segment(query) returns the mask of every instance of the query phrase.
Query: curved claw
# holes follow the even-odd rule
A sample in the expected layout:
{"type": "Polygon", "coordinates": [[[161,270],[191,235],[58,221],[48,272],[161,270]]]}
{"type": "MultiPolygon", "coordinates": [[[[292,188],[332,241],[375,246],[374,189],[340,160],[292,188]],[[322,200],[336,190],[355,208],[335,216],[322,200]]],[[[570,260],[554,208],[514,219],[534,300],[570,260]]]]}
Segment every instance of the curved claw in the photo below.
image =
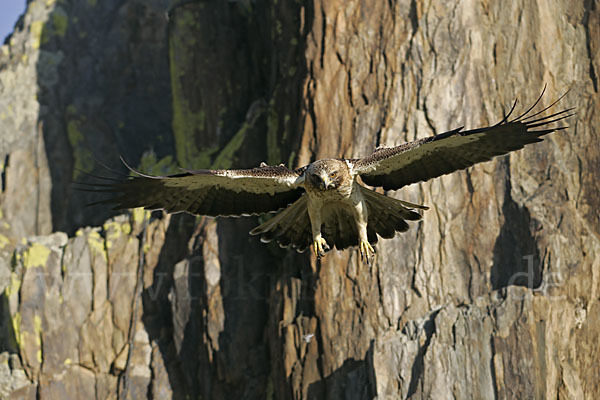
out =
{"type": "Polygon", "coordinates": [[[370,266],[375,254],[375,251],[368,241],[361,240],[360,242],[359,249],[361,258],[362,259],[360,260],[365,262],[370,266]]]}
{"type": "Polygon", "coordinates": [[[325,255],[326,251],[330,250],[330,248],[324,238],[321,237],[315,240],[314,239],[313,246],[314,252],[316,257],[319,258],[323,257],[325,255]]]}

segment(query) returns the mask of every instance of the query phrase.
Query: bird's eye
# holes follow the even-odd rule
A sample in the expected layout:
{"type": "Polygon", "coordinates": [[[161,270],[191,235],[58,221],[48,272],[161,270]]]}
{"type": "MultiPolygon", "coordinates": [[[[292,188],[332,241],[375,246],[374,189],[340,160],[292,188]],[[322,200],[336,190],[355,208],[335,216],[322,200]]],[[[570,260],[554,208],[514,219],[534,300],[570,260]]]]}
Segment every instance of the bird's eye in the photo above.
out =
{"type": "Polygon", "coordinates": [[[335,177],[337,175],[337,171],[333,171],[328,175],[332,178],[335,177]]]}

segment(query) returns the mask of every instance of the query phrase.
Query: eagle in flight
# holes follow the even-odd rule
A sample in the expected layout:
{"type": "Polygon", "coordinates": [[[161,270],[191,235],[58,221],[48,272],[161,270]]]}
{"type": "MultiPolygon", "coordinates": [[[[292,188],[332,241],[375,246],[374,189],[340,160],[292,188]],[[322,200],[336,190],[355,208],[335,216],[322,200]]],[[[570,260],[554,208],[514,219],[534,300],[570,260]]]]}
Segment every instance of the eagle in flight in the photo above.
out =
{"type": "Polygon", "coordinates": [[[414,209],[424,210],[428,207],[385,196],[363,185],[357,178],[367,185],[385,190],[396,190],[408,185],[429,180],[522,148],[528,144],[542,141],[542,136],[567,127],[550,125],[573,115],[568,109],[545,116],[539,116],[557,103],[564,95],[547,107],[537,112],[532,112],[543,96],[543,91],[536,102],[522,115],[509,120],[516,104],[516,100],[507,116],[495,125],[472,130],[457,129],[393,147],[379,147],[369,156],[357,159],[322,159],[296,169],[290,169],[283,165],[270,166],[263,163],[258,167],[250,169],[215,170],[184,170],[180,174],[165,176],[152,176],[141,173],[126,165],[135,175],[101,184],[92,184],[101,187],[94,190],[112,193],[114,197],[94,203],[116,204],[115,209],[143,207],[150,210],[162,209],[170,213],[186,212],[191,214],[213,216],[246,216],[277,212],[274,216],[250,231],[250,235],[259,235],[263,242],[277,241],[281,247],[291,247],[301,252],[312,244],[315,255],[319,258],[334,246],[340,250],[357,245],[362,259],[370,265],[375,252],[373,246],[379,238],[391,238],[398,232],[408,231],[409,226],[406,221],[415,221],[422,218],[414,209]]]}

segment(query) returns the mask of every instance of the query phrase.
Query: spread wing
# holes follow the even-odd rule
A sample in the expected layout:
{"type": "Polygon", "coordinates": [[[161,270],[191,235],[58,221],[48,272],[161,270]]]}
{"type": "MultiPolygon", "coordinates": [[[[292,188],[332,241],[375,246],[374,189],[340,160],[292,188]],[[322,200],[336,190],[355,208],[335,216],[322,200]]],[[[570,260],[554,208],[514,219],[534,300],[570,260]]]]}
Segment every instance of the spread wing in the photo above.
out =
{"type": "Polygon", "coordinates": [[[186,170],[181,174],[166,176],[153,176],[143,174],[123,163],[136,175],[102,184],[84,184],[97,188],[84,190],[111,193],[113,197],[92,204],[114,204],[116,209],[143,207],[150,210],[163,209],[170,213],[186,212],[197,215],[220,216],[229,216],[250,215],[276,211],[297,200],[304,192],[300,185],[304,178],[304,169],[291,170],[284,166],[270,166],[262,165],[258,168],[239,170],[186,170]]]}
{"type": "Polygon", "coordinates": [[[534,118],[556,104],[564,95],[549,106],[538,112],[528,115],[539,102],[544,92],[525,113],[511,120],[508,119],[515,107],[515,103],[507,116],[496,125],[473,130],[464,131],[460,128],[444,133],[389,148],[380,148],[365,158],[353,160],[355,172],[359,174],[364,182],[372,186],[381,186],[386,190],[395,190],[410,184],[424,181],[468,167],[480,162],[489,161],[492,157],[502,155],[522,148],[528,144],[542,141],[542,135],[567,128],[563,126],[555,127],[547,126],[573,115],[568,113],[573,109],[568,109],[543,117],[534,118]]]}

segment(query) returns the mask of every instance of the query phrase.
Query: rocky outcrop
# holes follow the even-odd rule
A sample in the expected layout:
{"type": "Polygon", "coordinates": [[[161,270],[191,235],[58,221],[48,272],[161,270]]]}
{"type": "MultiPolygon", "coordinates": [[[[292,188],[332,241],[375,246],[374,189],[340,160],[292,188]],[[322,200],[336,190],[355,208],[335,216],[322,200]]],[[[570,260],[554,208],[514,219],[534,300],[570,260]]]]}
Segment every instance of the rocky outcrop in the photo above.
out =
{"type": "Polygon", "coordinates": [[[1,308],[0,398],[189,398],[597,398],[598,277],[600,249],[600,220],[598,126],[599,11],[596,3],[552,0],[524,4],[470,0],[458,3],[417,1],[206,2],[128,1],[60,2],[33,0],[0,54],[0,274],[1,308]],[[177,165],[198,168],[249,167],[264,161],[299,166],[319,157],[360,157],[379,145],[394,145],[461,126],[476,127],[500,120],[516,96],[521,110],[536,99],[546,83],[545,105],[570,89],[561,106],[578,108],[569,128],[515,154],[388,195],[431,206],[407,233],[379,243],[373,268],[363,266],[354,251],[331,252],[322,261],[264,244],[247,235],[257,219],[215,219],[134,211],[116,217],[103,206],[83,207],[100,195],[72,192],[70,182],[92,180],[86,173],[107,175],[95,159],[119,171],[118,154],[150,173],[168,173],[177,165]]]}

